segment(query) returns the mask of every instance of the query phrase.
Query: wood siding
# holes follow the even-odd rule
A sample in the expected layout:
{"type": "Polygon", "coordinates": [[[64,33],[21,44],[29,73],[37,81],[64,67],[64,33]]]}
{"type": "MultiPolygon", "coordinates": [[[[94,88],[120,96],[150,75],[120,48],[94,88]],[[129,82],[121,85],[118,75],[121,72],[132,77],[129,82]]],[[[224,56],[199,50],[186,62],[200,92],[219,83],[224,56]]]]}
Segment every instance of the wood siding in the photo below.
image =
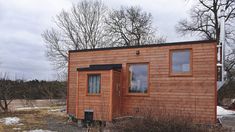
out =
{"type": "Polygon", "coordinates": [[[78,72],[78,86],[77,95],[76,113],[77,111],[76,117],[79,119],[84,119],[84,111],[87,110],[93,110],[94,112],[94,119],[97,120],[107,120],[111,121],[112,120],[110,115],[112,114],[111,109],[111,87],[110,89],[111,83],[111,79],[112,71],[80,71],[82,72],[78,72]],[[88,88],[88,74],[100,74],[101,76],[101,85],[100,89],[101,91],[99,95],[90,95],[86,92],[88,92],[87,86],[88,88]]]}
{"type": "Polygon", "coordinates": [[[120,88],[121,84],[121,72],[115,71],[113,73],[112,91],[112,118],[118,117],[121,116],[121,86],[120,88]]]}
{"type": "MultiPolygon", "coordinates": [[[[106,90],[101,94],[105,97],[102,101],[100,96],[87,96],[85,91],[86,79],[86,72],[77,72],[77,68],[89,67],[89,65],[102,64],[122,64],[121,81],[121,115],[134,115],[143,113],[149,110],[153,110],[156,114],[160,114],[161,112],[170,113],[174,112],[175,114],[188,115],[195,121],[201,123],[216,123],[216,103],[217,98],[216,93],[216,42],[207,42],[209,43],[197,44],[185,44],[165,46],[155,47],[129,48],[124,49],[102,50],[83,52],[70,52],[69,74],[68,103],[68,113],[76,115],[82,118],[85,105],[98,110],[100,106],[105,102],[104,111],[100,110],[95,116],[99,119],[103,112],[112,112],[112,108],[108,92],[113,89],[110,83],[112,78],[109,71],[103,71],[102,74],[101,90],[106,90]],[[127,94],[127,78],[126,67],[128,63],[148,62],[149,66],[149,95],[131,95],[127,94]],[[170,72],[169,66],[170,62],[170,50],[174,49],[192,49],[192,76],[170,76],[169,72],[170,72]],[[140,55],[136,55],[136,51],[140,51],[140,55]],[[78,96],[76,99],[76,94],[78,91],[78,96]],[[83,84],[83,88],[79,86],[83,84]],[[107,96],[102,94],[107,93],[107,96]],[[97,109],[94,105],[93,104],[97,105],[97,109]]],[[[112,116],[104,118],[107,119],[112,116]]]]}

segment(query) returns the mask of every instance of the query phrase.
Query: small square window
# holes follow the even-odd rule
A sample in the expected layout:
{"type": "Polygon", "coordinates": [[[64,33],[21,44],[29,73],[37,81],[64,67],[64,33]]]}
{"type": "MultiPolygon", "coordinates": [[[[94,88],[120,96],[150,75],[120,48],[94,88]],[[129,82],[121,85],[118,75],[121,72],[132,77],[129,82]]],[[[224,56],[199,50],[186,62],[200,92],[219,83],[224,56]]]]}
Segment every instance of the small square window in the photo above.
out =
{"type": "Polygon", "coordinates": [[[88,75],[88,94],[99,94],[100,92],[101,83],[100,85],[101,82],[101,75],[99,74],[91,74],[93,75],[88,75]]]}
{"type": "Polygon", "coordinates": [[[190,75],[192,71],[191,66],[191,50],[189,49],[185,49],[187,50],[173,50],[169,53],[171,54],[170,57],[171,57],[170,59],[171,63],[170,70],[171,75],[190,75]]]}

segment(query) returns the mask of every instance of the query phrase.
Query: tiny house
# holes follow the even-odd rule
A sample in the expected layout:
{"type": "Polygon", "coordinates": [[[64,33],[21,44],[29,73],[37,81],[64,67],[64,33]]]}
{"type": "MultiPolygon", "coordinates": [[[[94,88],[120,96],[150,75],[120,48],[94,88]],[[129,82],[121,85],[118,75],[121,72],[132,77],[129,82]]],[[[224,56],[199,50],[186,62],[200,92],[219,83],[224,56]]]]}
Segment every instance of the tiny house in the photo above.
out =
{"type": "Polygon", "coordinates": [[[69,51],[67,105],[67,112],[82,120],[86,118],[91,118],[95,120],[110,121],[116,118],[127,116],[140,116],[150,112],[155,116],[159,116],[164,113],[168,113],[173,116],[186,116],[191,118],[195,122],[212,124],[216,122],[217,90],[217,66],[216,68],[217,54],[216,41],[191,41],[189,42],[183,42],[145,45],[137,46],[104,48],[92,49],[69,51]]]}

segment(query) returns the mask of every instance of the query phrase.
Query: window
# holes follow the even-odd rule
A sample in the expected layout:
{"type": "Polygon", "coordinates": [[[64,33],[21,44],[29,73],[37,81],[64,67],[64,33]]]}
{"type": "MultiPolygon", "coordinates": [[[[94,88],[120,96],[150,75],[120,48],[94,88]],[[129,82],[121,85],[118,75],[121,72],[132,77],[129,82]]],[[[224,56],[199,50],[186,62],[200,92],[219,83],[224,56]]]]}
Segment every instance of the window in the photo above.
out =
{"type": "Polygon", "coordinates": [[[92,75],[88,75],[88,94],[99,94],[100,92],[100,91],[101,83],[100,85],[101,79],[101,75],[99,74],[94,74],[92,75]]]}
{"type": "Polygon", "coordinates": [[[172,50],[171,53],[171,65],[170,67],[171,75],[178,75],[176,74],[183,75],[190,75],[191,73],[191,50],[189,49],[185,50],[172,50]]]}
{"type": "Polygon", "coordinates": [[[128,82],[129,88],[129,93],[147,93],[148,87],[148,64],[130,64],[128,68],[128,74],[129,72],[128,76],[129,80],[128,82]]]}

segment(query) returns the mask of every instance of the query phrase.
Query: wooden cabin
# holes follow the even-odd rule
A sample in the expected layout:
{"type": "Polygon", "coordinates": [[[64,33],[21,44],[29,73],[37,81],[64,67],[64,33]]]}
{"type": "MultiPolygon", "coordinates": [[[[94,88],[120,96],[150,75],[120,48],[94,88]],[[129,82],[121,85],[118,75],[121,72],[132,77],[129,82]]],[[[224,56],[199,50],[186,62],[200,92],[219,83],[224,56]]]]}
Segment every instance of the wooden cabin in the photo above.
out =
{"type": "Polygon", "coordinates": [[[212,124],[216,122],[217,91],[217,79],[216,58],[217,54],[216,41],[192,41],[188,42],[183,42],[145,45],[139,46],[106,48],[79,50],[69,51],[68,75],[67,108],[67,112],[72,115],[81,120],[90,116],[95,120],[111,121],[116,118],[127,116],[139,116],[148,113],[158,116],[168,114],[172,116],[189,117],[195,122],[200,123],[212,124]],[[89,113],[92,115],[87,115],[89,113]]]}

